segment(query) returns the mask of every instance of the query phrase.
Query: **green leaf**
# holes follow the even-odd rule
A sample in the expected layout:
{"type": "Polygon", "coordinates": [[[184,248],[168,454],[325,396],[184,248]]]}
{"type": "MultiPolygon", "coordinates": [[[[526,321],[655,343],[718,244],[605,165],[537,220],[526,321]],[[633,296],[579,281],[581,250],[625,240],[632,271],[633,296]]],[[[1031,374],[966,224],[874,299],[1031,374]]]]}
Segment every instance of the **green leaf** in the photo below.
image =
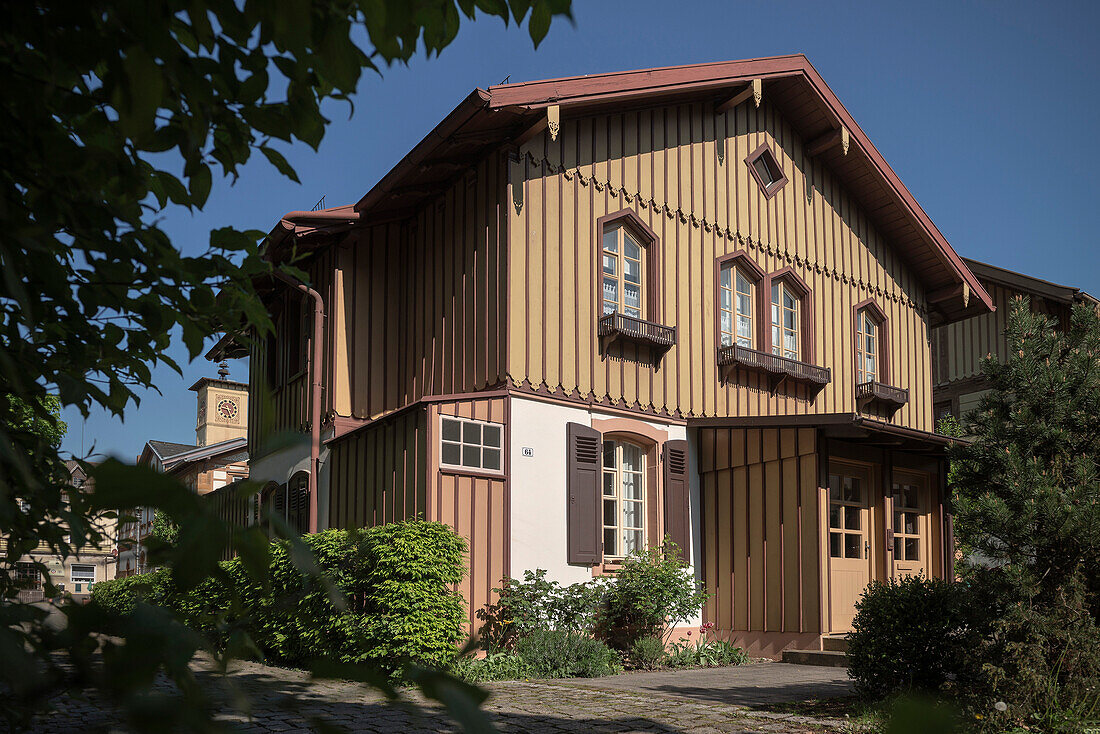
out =
{"type": "Polygon", "coordinates": [[[301,183],[295,171],[281,154],[277,151],[267,146],[261,146],[260,150],[275,167],[282,174],[297,183],[301,183]]]}
{"type": "Polygon", "coordinates": [[[199,164],[190,177],[190,191],[192,199],[195,205],[201,208],[205,205],[210,192],[212,183],[210,169],[206,164],[199,164]]]}

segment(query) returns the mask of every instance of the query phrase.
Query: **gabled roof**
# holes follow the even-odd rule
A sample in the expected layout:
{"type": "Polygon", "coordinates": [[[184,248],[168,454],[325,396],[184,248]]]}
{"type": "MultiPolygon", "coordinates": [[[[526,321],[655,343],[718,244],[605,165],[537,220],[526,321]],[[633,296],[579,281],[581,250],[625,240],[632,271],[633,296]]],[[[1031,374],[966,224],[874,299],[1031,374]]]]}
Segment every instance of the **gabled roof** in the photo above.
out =
{"type": "Polygon", "coordinates": [[[177,455],[198,448],[195,445],[170,442],[165,441],[149,440],[147,445],[157,457],[157,458],[163,462],[177,455]]]}
{"type": "Polygon", "coordinates": [[[1020,291],[1034,294],[1065,305],[1083,301],[1095,304],[1100,303],[1095,297],[1076,287],[1061,285],[985,263],[967,258],[962,259],[982,282],[994,283],[1020,291]]]}
{"type": "Polygon", "coordinates": [[[217,458],[227,464],[242,461],[248,461],[247,437],[239,437],[200,447],[192,447],[191,450],[175,454],[169,461],[164,462],[164,470],[168,472],[176,472],[196,462],[217,458]]]}
{"type": "Polygon", "coordinates": [[[941,324],[994,310],[991,298],[804,55],[796,55],[609,73],[493,86],[473,91],[354,206],[363,222],[379,221],[408,214],[423,200],[443,190],[456,175],[494,147],[520,136],[546,115],[546,108],[557,104],[565,117],[633,104],[648,106],[703,99],[718,103],[741,91],[754,78],[762,81],[764,100],[776,106],[790,125],[808,142],[843,128],[850,132],[851,146],[846,156],[837,145],[816,154],[857,199],[880,231],[924,282],[935,321],[941,324]]]}

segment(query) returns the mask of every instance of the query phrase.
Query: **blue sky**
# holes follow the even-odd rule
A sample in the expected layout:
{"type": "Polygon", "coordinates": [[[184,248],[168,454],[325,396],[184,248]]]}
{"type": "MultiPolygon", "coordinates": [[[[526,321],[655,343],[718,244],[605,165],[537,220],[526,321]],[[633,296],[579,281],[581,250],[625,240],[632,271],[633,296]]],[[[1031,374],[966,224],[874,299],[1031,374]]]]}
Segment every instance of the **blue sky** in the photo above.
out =
{"type": "MultiPolygon", "coordinates": [[[[486,17],[463,27],[456,42],[435,59],[420,55],[407,66],[364,77],[351,119],[347,105],[334,104],[326,110],[332,122],[318,153],[303,144],[284,150],[302,180],[301,186],[282,178],[258,155],[234,186],[218,181],[204,212],[165,211],[162,226],[186,252],[202,250],[211,228],[228,225],[268,230],[284,211],[309,208],[324,195],[328,206],[354,202],[475,86],[591,73],[804,52],[952,244],[963,255],[1100,294],[1100,250],[1093,226],[1100,192],[1100,139],[1095,132],[1100,113],[1100,4],[1093,2],[741,2],[575,1],[576,26],[558,22],[536,52],[525,31],[486,17]]],[[[95,411],[84,424],[76,410],[64,412],[70,428],[62,450],[80,454],[80,449],[134,459],[147,439],[194,442],[195,398],[187,389],[199,376],[214,375],[216,367],[200,359],[184,368],[183,377],[166,368],[154,373],[161,394],[150,390],[122,421],[95,411]]],[[[231,378],[245,380],[247,365],[231,364],[231,378]]],[[[186,351],[176,347],[172,356],[185,363],[186,351]]]]}

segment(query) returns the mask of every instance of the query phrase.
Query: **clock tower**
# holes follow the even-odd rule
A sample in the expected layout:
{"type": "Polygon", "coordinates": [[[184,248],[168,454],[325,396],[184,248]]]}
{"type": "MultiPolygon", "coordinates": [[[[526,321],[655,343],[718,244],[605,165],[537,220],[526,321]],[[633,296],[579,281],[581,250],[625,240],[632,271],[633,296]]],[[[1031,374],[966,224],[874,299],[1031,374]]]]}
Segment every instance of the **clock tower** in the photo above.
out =
{"type": "Polygon", "coordinates": [[[248,385],[228,379],[229,373],[226,363],[221,362],[218,379],[203,377],[188,389],[197,393],[197,409],[196,442],[199,447],[247,436],[248,385]]]}

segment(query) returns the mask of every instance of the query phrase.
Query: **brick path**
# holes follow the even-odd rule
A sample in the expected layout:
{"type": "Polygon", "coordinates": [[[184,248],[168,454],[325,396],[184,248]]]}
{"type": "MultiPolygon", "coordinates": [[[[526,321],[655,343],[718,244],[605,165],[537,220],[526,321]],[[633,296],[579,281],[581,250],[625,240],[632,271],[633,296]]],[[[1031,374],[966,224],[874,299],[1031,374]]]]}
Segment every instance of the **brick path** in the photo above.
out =
{"type": "MultiPolygon", "coordinates": [[[[501,732],[688,732],[695,734],[726,732],[802,732],[841,727],[843,722],[777,714],[747,706],[846,694],[849,689],[843,671],[771,662],[737,668],[633,674],[601,679],[556,681],[520,681],[486,684],[492,695],[484,706],[501,732]]],[[[210,677],[207,684],[221,688],[227,704],[221,718],[237,725],[244,731],[272,732],[308,730],[318,718],[346,727],[350,732],[458,732],[458,728],[437,705],[426,705],[417,695],[409,696],[420,708],[389,704],[378,693],[346,681],[313,681],[303,672],[240,662],[226,680],[210,677]],[[229,704],[234,699],[228,685],[247,693],[253,705],[251,716],[229,704]]],[[[35,732],[79,732],[119,730],[115,714],[84,700],[65,700],[57,712],[39,718],[35,732]]]]}

